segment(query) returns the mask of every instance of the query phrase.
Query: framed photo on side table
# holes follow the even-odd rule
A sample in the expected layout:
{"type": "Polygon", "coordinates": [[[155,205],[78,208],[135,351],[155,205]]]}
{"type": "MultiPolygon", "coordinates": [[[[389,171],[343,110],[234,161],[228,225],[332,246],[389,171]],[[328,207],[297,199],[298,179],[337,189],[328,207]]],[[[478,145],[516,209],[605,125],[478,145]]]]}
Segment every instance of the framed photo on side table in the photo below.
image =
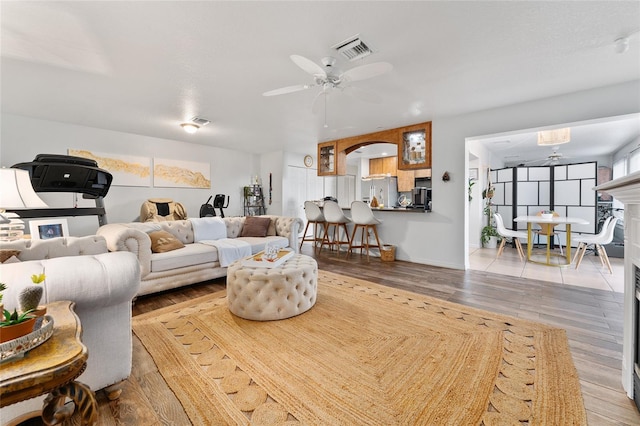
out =
{"type": "Polygon", "coordinates": [[[65,219],[50,219],[46,220],[29,220],[29,226],[31,239],[48,239],[60,237],[68,237],[69,235],[67,220],[65,219]]]}

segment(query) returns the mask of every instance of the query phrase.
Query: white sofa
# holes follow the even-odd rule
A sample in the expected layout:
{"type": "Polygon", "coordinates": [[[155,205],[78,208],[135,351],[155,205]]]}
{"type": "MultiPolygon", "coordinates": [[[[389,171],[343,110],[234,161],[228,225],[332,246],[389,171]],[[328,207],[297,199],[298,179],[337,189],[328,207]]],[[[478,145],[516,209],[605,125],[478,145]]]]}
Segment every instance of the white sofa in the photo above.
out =
{"type": "MultiPolygon", "coordinates": [[[[83,329],[82,341],[87,346],[89,355],[86,369],[77,380],[88,385],[94,391],[117,384],[129,377],[132,365],[131,305],[140,284],[139,264],[134,254],[123,252],[109,254],[104,237],[91,236],[87,237],[56,238],[48,240],[19,240],[0,244],[0,250],[19,250],[19,263],[5,263],[0,265],[0,280],[9,287],[3,292],[4,309],[13,310],[17,305],[17,296],[24,286],[31,284],[31,275],[43,273],[47,276],[44,282],[43,304],[61,300],[75,301],[75,309],[83,329]]],[[[1,408],[0,415],[3,424],[11,419],[42,408],[44,396],[1,408]]]]}
{"type": "MultiPolygon", "coordinates": [[[[110,251],[127,251],[135,254],[140,262],[141,276],[141,284],[138,296],[158,292],[225,276],[227,268],[220,265],[219,257],[216,247],[195,241],[194,231],[191,220],[184,220],[157,222],[109,224],[99,227],[97,234],[105,238],[110,251]],[[151,239],[148,234],[154,229],[160,229],[169,232],[184,244],[183,248],[163,253],[153,253],[151,249],[151,239]]],[[[275,230],[265,237],[240,237],[246,217],[228,217],[222,219],[226,227],[226,238],[244,240],[250,245],[252,255],[262,250],[268,241],[282,248],[288,247],[298,252],[298,236],[304,223],[300,218],[266,215],[275,226],[275,230]]]]}

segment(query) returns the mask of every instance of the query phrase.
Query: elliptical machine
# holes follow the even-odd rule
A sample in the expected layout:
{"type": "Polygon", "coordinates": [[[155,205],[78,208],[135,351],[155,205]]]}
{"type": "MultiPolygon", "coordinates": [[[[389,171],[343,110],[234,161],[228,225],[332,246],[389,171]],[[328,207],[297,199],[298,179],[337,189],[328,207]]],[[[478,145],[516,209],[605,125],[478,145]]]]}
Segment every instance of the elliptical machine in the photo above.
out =
{"type": "Polygon", "coordinates": [[[225,196],[224,194],[216,194],[215,197],[210,196],[205,204],[201,205],[200,210],[200,217],[215,217],[217,216],[215,208],[218,208],[220,212],[220,217],[224,218],[225,217],[223,209],[228,207],[229,201],[229,196],[225,196]],[[213,197],[214,198],[213,205],[209,203],[213,197]]]}

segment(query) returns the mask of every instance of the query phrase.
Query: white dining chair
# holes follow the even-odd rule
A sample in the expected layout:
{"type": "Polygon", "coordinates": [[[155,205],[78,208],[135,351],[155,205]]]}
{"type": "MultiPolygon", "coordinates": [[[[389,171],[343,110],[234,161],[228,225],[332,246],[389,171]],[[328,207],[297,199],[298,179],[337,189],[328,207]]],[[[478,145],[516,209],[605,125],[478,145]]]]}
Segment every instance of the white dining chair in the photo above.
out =
{"type": "Polygon", "coordinates": [[[520,258],[521,260],[525,260],[525,255],[521,244],[519,240],[520,238],[527,239],[527,232],[522,231],[510,230],[505,227],[503,219],[499,213],[494,213],[494,218],[498,234],[503,238],[498,249],[497,258],[502,254],[507,238],[512,238],[514,242],[520,258]]]}
{"type": "Polygon", "coordinates": [[[305,214],[307,222],[300,245],[300,250],[304,242],[314,242],[314,251],[318,250],[318,243],[322,243],[322,232],[324,229],[325,218],[323,212],[317,204],[311,201],[305,201],[304,206],[305,214]],[[313,225],[313,237],[307,238],[307,232],[310,225],[313,225]],[[321,235],[318,235],[318,227],[320,226],[321,235]]]}
{"type": "Polygon", "coordinates": [[[325,219],[324,228],[324,232],[320,248],[320,251],[326,243],[332,250],[335,246],[339,253],[341,245],[349,245],[349,233],[346,225],[351,222],[351,219],[345,215],[337,202],[333,201],[324,201],[323,212],[325,219]],[[344,230],[344,237],[340,236],[340,230],[344,230]]]}
{"type": "Polygon", "coordinates": [[[606,265],[610,273],[612,274],[612,268],[604,245],[608,244],[612,242],[615,228],[618,219],[610,216],[605,221],[600,232],[595,235],[579,235],[571,239],[578,245],[573,261],[576,263],[576,268],[577,270],[582,260],[587,249],[591,246],[597,253],[603,266],[606,265]]]}
{"type": "Polygon", "coordinates": [[[350,239],[347,257],[351,254],[352,250],[359,248],[362,255],[362,250],[365,249],[367,256],[367,261],[369,261],[370,248],[376,248],[380,251],[382,246],[377,231],[377,225],[381,224],[382,222],[374,216],[372,211],[369,205],[361,201],[353,201],[351,205],[351,210],[352,220],[354,224],[352,235],[350,239]],[[354,245],[354,242],[358,228],[361,230],[360,245],[354,245]],[[369,231],[371,230],[376,240],[376,244],[369,244],[369,231]]]}

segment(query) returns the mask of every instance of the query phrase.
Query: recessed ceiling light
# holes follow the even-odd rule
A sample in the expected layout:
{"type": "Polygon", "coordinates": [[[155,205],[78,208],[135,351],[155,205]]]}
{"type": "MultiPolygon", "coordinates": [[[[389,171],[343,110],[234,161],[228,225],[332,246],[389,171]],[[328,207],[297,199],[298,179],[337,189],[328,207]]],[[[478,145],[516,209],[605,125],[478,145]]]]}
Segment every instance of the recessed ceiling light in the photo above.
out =
{"type": "Polygon", "coordinates": [[[192,134],[197,132],[200,127],[196,124],[192,123],[183,123],[179,125],[185,130],[185,132],[192,134]]]}

